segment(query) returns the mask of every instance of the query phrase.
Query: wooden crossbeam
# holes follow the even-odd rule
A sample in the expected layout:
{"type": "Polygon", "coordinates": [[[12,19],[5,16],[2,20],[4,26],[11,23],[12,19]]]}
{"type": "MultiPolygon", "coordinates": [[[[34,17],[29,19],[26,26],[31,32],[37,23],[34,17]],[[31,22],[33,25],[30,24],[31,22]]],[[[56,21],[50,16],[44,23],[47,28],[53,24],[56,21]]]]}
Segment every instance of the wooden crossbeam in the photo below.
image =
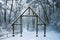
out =
{"type": "Polygon", "coordinates": [[[36,15],[22,15],[22,17],[36,17],[36,15]]]}

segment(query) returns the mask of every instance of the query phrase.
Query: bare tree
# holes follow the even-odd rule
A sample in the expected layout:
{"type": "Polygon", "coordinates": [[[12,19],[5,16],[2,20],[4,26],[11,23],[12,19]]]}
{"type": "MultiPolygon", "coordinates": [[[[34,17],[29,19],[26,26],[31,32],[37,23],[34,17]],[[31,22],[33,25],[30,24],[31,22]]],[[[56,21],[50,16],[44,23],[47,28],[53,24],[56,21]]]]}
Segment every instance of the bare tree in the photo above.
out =
{"type": "MultiPolygon", "coordinates": [[[[43,9],[44,13],[44,18],[46,23],[47,21],[49,24],[49,20],[48,17],[46,13],[46,8],[42,5],[41,0],[38,0],[39,3],[43,9]]],[[[46,4],[46,3],[45,2],[45,4],[46,4]]]]}
{"type": "MultiPolygon", "coordinates": [[[[4,11],[4,21],[6,24],[6,8],[4,11]]],[[[5,5],[7,6],[7,0],[5,2],[6,4],[5,5]]]]}
{"type": "Polygon", "coordinates": [[[9,23],[11,23],[11,16],[13,5],[13,0],[12,1],[10,12],[9,19],[9,23]]]}

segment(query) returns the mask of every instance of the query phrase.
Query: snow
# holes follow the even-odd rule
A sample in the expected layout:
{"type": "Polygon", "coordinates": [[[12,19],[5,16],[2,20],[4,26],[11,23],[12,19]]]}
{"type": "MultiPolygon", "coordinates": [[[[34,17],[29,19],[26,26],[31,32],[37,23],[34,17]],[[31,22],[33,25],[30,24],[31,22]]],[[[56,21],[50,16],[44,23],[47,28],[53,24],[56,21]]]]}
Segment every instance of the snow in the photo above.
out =
{"type": "MultiPolygon", "coordinates": [[[[2,34],[6,35],[6,36],[2,38],[0,36],[0,40],[60,40],[60,34],[54,31],[47,31],[46,33],[46,37],[44,37],[44,32],[43,31],[39,31],[38,36],[37,38],[36,36],[36,32],[34,31],[30,32],[32,31],[29,31],[25,30],[24,32],[23,30],[23,35],[22,33],[23,37],[20,37],[20,34],[16,34],[15,37],[14,36],[13,38],[11,33],[7,34],[9,32],[3,31],[4,32],[0,34],[1,35],[2,34]],[[8,34],[9,37],[7,37],[8,34]]],[[[22,14],[26,9],[26,7],[27,9],[30,3],[33,3],[31,2],[27,4],[26,1],[28,0],[23,1],[25,0],[22,0],[22,3],[21,3],[23,6],[23,8],[21,12],[22,14]]],[[[5,9],[7,9],[9,5],[9,7],[10,9],[11,1],[8,2],[8,6],[6,6],[5,4],[5,9]]],[[[3,0],[2,2],[1,0],[0,3],[4,4],[3,0]]],[[[52,0],[48,0],[51,2],[52,4],[52,0]]],[[[15,4],[15,0],[13,4],[14,6],[15,4]]],[[[60,23],[60,22],[58,22],[58,26],[60,23]]],[[[17,18],[18,20],[19,15],[17,18]]],[[[10,23],[8,26],[9,28],[10,23]]],[[[33,0],[33,1],[34,1],[35,0],[33,0]]],[[[36,5],[37,5],[37,4],[36,3],[36,5]]],[[[30,6],[31,6],[31,5],[30,4],[30,6]]],[[[15,19],[15,21],[16,21],[16,20],[15,19]]],[[[12,23],[13,23],[13,22],[12,21],[12,23]]],[[[49,29],[50,29],[50,28],[49,27],[49,29]]],[[[52,30],[52,29],[51,28],[51,30],[52,30]]]]}
{"type": "Polygon", "coordinates": [[[24,36],[22,37],[20,37],[20,34],[15,35],[15,37],[10,37],[2,39],[3,40],[60,40],[59,36],[60,38],[60,34],[56,32],[52,31],[47,31],[46,37],[44,37],[44,35],[43,31],[41,31],[38,33],[38,37],[36,37],[36,32],[34,31],[35,32],[31,31],[33,32],[29,31],[28,32],[25,30],[22,35],[24,36]]]}

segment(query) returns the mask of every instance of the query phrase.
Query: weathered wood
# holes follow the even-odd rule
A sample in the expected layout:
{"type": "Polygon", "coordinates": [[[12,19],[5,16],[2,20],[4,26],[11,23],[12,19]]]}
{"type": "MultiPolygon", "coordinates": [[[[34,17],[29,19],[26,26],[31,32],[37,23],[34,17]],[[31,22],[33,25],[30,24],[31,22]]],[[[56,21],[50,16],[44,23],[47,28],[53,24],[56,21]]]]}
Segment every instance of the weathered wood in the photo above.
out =
{"type": "Polygon", "coordinates": [[[20,16],[20,25],[21,23],[20,28],[20,33],[21,33],[20,37],[22,37],[22,16],[20,16]]]}
{"type": "Polygon", "coordinates": [[[11,25],[10,26],[16,22],[20,17],[21,16],[26,12],[28,8],[20,15],[10,24],[7,26],[11,25]]]}
{"type": "Polygon", "coordinates": [[[44,37],[46,37],[46,24],[44,24],[44,37]]]}
{"type": "Polygon", "coordinates": [[[22,15],[22,17],[36,17],[36,15],[22,15]]]}
{"type": "Polygon", "coordinates": [[[28,8],[19,16],[21,16],[30,8],[28,8]]]}
{"type": "MultiPolygon", "coordinates": [[[[10,25],[14,24],[18,19],[19,18],[21,17],[19,16],[21,16],[29,9],[27,8],[23,13],[16,18],[10,25]]],[[[36,15],[37,15],[40,20],[44,23],[46,23],[41,19],[42,18],[38,16],[37,13],[36,13],[30,8],[34,13],[36,15]]]]}
{"type": "Polygon", "coordinates": [[[28,14],[30,15],[30,7],[28,7],[28,11],[29,13],[28,14]]]}
{"type": "Polygon", "coordinates": [[[14,24],[12,25],[13,35],[12,34],[13,38],[15,36],[14,33],[14,24]]]}
{"type": "MultiPolygon", "coordinates": [[[[20,31],[21,35],[20,35],[22,38],[22,17],[36,17],[36,37],[38,37],[38,25],[44,25],[44,38],[46,35],[46,24],[41,18],[41,17],[36,14],[35,11],[28,7],[22,14],[17,17],[17,19],[13,20],[15,21],[10,24],[13,26],[13,37],[14,35],[14,25],[20,25],[20,31]],[[31,14],[29,13],[29,15],[22,15],[29,9],[29,10],[33,10],[31,11],[34,12],[34,15],[30,15],[31,14]],[[20,24],[14,24],[18,19],[19,17],[20,19],[20,24]],[[44,24],[38,24],[38,17],[43,23],[44,24]]],[[[30,12],[30,11],[27,11],[29,12],[30,12]]],[[[28,20],[29,20],[29,19],[28,18],[28,20]]],[[[28,22],[28,24],[29,24],[29,23],[28,22]]],[[[29,27],[28,26],[28,28],[29,28],[29,27]]]]}
{"type": "Polygon", "coordinates": [[[38,37],[38,17],[36,17],[36,37],[38,37]]]}

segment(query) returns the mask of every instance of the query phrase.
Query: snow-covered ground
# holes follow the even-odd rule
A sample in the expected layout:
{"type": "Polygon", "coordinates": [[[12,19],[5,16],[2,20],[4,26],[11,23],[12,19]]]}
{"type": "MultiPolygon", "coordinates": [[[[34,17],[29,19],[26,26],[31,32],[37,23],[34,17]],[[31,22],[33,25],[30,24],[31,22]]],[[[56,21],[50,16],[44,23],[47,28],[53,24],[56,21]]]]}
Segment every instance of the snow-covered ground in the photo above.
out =
{"type": "Polygon", "coordinates": [[[38,37],[36,37],[36,32],[34,31],[35,32],[31,31],[33,32],[27,31],[29,32],[25,31],[23,33],[23,37],[20,37],[20,34],[15,35],[15,37],[8,37],[1,39],[0,40],[60,40],[60,34],[54,31],[49,31],[48,33],[48,30],[45,38],[44,37],[43,30],[42,32],[40,31],[38,35],[38,37]]]}
{"type": "MultiPolygon", "coordinates": [[[[36,37],[36,32],[34,31],[35,32],[31,31],[33,32],[30,31],[26,32],[28,31],[24,31],[22,35],[24,36],[22,37],[20,37],[20,34],[15,35],[15,37],[10,36],[12,37],[5,37],[1,38],[0,36],[0,40],[60,40],[60,34],[54,31],[47,31],[46,33],[46,37],[44,37],[44,33],[45,32],[41,31],[38,33],[38,37],[36,37]]],[[[28,6],[30,5],[25,3],[27,2],[23,0],[23,2],[21,2],[25,5],[24,6],[28,6]]],[[[24,7],[22,11],[21,12],[23,13],[25,9],[25,7],[24,7]]],[[[0,1],[0,2],[4,3],[1,1],[0,1]]],[[[13,34],[8,34],[11,35],[13,34]]],[[[10,1],[10,3],[11,3],[11,2],[10,1]]],[[[4,30],[4,32],[5,32],[5,31],[4,30]]]]}

